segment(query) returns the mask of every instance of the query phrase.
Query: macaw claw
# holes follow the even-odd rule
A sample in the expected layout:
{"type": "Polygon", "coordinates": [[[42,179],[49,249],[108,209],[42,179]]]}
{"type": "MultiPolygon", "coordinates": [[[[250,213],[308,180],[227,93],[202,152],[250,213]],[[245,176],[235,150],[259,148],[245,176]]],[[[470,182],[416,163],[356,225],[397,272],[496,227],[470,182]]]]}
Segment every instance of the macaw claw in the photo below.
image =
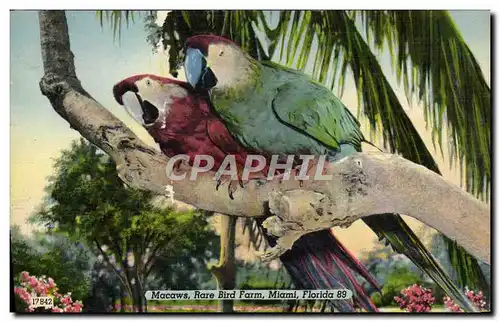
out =
{"type": "Polygon", "coordinates": [[[216,184],[216,190],[217,192],[219,188],[222,183],[222,181],[219,177],[219,179],[217,179],[216,184]]]}
{"type": "Polygon", "coordinates": [[[218,191],[219,187],[223,184],[228,183],[228,194],[231,200],[234,200],[234,192],[236,192],[238,188],[238,185],[243,188],[244,188],[244,184],[242,180],[241,179],[235,180],[233,180],[231,176],[220,176],[217,178],[216,176],[216,191],[218,191]]]}
{"type": "Polygon", "coordinates": [[[265,176],[258,174],[250,174],[248,179],[242,180],[240,173],[235,179],[233,176],[225,175],[217,175],[217,173],[215,177],[216,181],[216,192],[222,184],[228,183],[228,192],[230,199],[234,200],[234,193],[238,190],[238,186],[244,188],[251,181],[257,181],[258,184],[261,185],[265,184],[267,181],[265,176]]]}
{"type": "Polygon", "coordinates": [[[237,189],[232,187],[236,185],[231,184],[233,183],[231,181],[228,185],[228,193],[231,200],[234,200],[234,198],[233,194],[236,190],[237,189]]]}

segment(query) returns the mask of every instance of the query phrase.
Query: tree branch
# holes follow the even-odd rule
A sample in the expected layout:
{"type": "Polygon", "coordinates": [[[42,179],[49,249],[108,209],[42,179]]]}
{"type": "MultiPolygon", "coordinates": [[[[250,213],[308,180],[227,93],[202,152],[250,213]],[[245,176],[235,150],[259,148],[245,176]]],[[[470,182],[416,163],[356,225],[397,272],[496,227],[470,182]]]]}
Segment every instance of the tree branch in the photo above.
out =
{"type": "MultiPolygon", "coordinates": [[[[119,174],[123,181],[131,186],[163,194],[167,185],[173,186],[176,199],[205,210],[226,214],[249,217],[263,216],[270,209],[279,214],[266,221],[270,231],[282,237],[281,246],[288,247],[289,242],[301,234],[338,225],[347,225],[364,216],[382,213],[396,213],[409,215],[433,227],[457,242],[473,255],[490,264],[490,212],[489,207],[433,172],[398,156],[379,153],[357,153],[328,167],[327,172],[334,177],[330,181],[304,181],[302,187],[294,180],[280,182],[276,180],[265,183],[251,182],[243,189],[239,189],[231,200],[224,189],[214,190],[215,184],[212,173],[201,174],[196,181],[185,180],[173,181],[169,179],[166,169],[168,158],[140,141],[137,136],[85,91],[76,76],[73,58],[70,47],[66,19],[63,11],[43,11],[39,14],[43,62],[45,74],[40,83],[41,92],[48,97],[55,110],[75,129],[84,137],[107,153],[116,163],[119,174]],[[293,209],[301,209],[302,214],[293,209]]],[[[178,172],[188,172],[191,167],[182,163],[178,172]]]]}

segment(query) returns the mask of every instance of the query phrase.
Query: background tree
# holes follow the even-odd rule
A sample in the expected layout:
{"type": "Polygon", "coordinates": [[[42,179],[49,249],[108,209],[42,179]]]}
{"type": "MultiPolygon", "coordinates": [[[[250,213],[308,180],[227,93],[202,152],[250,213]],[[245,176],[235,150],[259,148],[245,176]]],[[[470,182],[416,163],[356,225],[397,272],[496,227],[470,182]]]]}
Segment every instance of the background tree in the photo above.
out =
{"type": "MultiPolygon", "coordinates": [[[[134,309],[140,312],[145,309],[144,291],[150,275],[155,267],[160,254],[168,258],[174,258],[185,255],[184,251],[200,248],[204,250],[208,239],[214,236],[202,215],[193,211],[181,212],[170,206],[165,208],[153,202],[151,193],[125,187],[117,175],[114,163],[94,146],[81,139],[74,142],[69,150],[64,150],[55,163],[55,175],[50,178],[47,188],[47,199],[42,210],[35,217],[35,221],[42,223],[53,230],[67,233],[75,239],[84,241],[96,249],[106,265],[116,273],[128,295],[132,298],[134,309]]],[[[202,260],[206,258],[205,254],[198,252],[202,260]]]]}

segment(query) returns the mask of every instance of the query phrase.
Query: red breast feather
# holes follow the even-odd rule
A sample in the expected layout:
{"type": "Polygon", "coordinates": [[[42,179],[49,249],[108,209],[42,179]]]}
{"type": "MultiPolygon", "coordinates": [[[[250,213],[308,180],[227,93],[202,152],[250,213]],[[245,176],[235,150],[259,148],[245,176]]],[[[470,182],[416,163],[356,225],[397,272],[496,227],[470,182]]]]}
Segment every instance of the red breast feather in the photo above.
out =
{"type": "MultiPolygon", "coordinates": [[[[227,154],[233,154],[239,167],[244,165],[247,153],[233,138],[225,126],[215,115],[210,112],[207,102],[203,99],[195,95],[188,95],[181,98],[174,98],[167,116],[165,120],[165,125],[162,129],[162,122],[158,122],[147,130],[153,138],[158,142],[163,153],[170,157],[179,154],[186,154],[190,156],[190,162],[192,165],[195,155],[211,155],[214,159],[214,165],[215,169],[219,168],[227,154]]],[[[205,166],[205,162],[201,162],[200,166],[205,166]]]]}

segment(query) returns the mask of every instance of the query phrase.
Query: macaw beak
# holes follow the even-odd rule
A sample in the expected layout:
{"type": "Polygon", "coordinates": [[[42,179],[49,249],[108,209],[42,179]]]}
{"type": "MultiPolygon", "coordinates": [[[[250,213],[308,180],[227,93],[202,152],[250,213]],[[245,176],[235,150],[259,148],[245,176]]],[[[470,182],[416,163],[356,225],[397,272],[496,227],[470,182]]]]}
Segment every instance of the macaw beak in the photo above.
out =
{"type": "Polygon", "coordinates": [[[187,80],[190,85],[195,89],[203,89],[207,90],[213,87],[217,84],[217,79],[215,75],[207,64],[206,58],[200,50],[195,48],[190,48],[188,47],[186,51],[186,55],[184,63],[184,68],[187,80]]]}
{"type": "Polygon", "coordinates": [[[113,94],[115,99],[119,104],[124,106],[127,111],[136,121],[145,125],[153,124],[159,118],[159,109],[148,100],[144,100],[139,93],[139,89],[133,80],[125,80],[113,86],[113,94]]]}
{"type": "Polygon", "coordinates": [[[125,80],[113,86],[113,95],[118,104],[123,105],[123,95],[128,92],[130,91],[134,93],[138,93],[139,90],[134,81],[129,80],[125,80]]]}

